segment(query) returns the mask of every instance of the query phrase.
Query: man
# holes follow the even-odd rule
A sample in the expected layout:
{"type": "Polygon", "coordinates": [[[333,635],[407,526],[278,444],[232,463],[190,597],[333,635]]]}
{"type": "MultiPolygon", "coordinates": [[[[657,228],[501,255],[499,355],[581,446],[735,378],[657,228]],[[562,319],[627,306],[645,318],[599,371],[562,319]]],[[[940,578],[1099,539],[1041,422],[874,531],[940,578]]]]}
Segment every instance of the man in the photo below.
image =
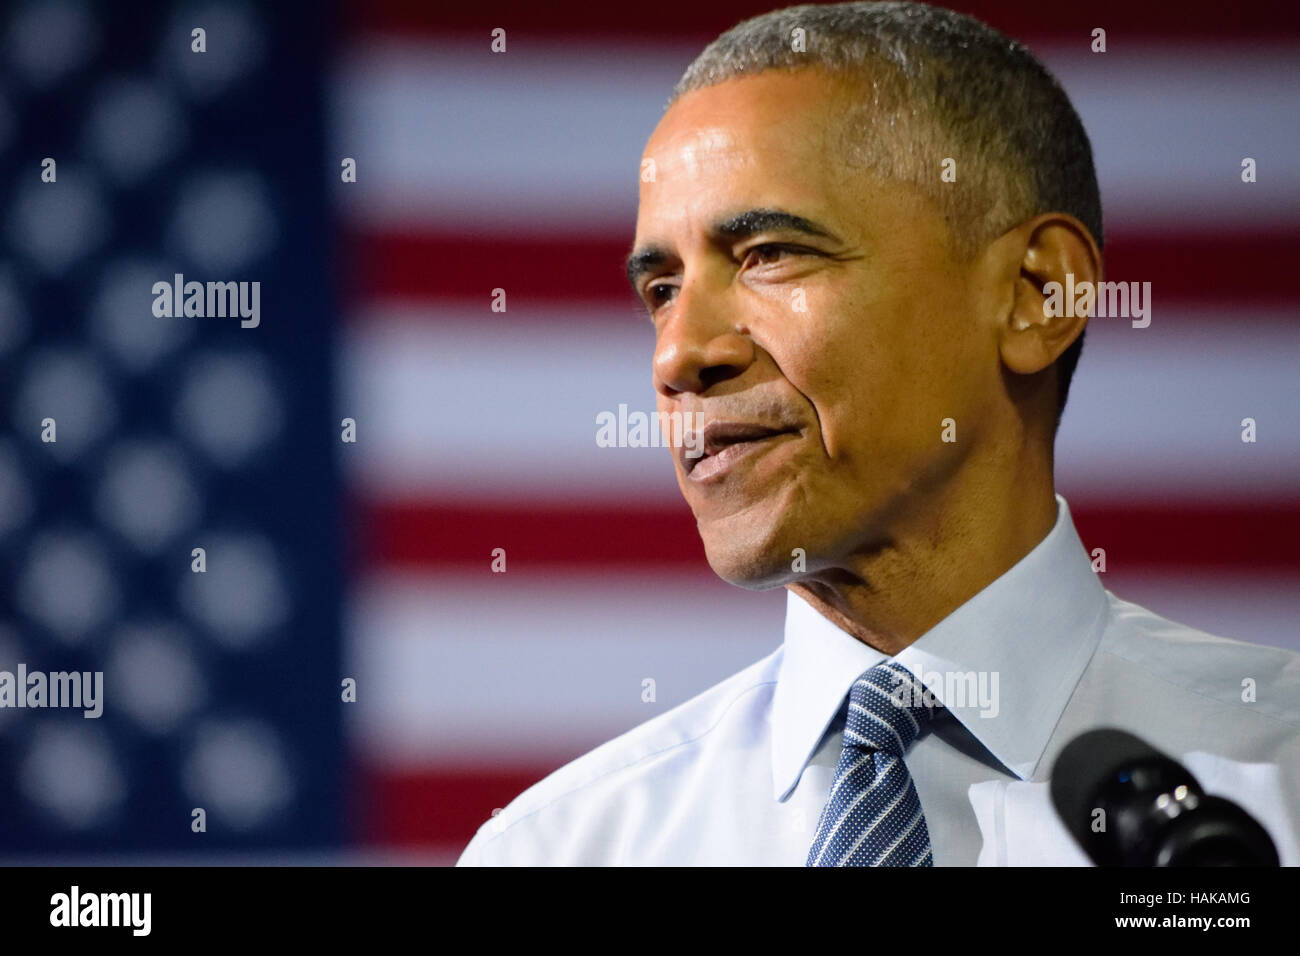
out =
{"type": "Polygon", "coordinates": [[[461,864],[950,865],[1087,862],[1050,809],[1047,782],[1056,756],[1079,732],[1116,726],[1189,763],[1208,791],[1225,793],[1262,819],[1286,864],[1298,864],[1294,810],[1300,803],[1300,655],[1204,635],[1112,596],[1098,580],[1053,483],[1053,442],[1087,320],[1047,306],[1051,285],[1102,280],[1100,201],[1088,139],[1064,92],[1027,51],[974,20],[942,9],[906,3],[854,3],[786,8],[740,24],[713,42],[687,70],[645,150],[636,237],[627,272],[657,331],[653,370],[659,411],[702,421],[703,456],[678,449],[676,473],[716,574],[741,588],[788,588],[785,642],[772,656],[562,768],[518,797],[473,838],[461,864]]]}

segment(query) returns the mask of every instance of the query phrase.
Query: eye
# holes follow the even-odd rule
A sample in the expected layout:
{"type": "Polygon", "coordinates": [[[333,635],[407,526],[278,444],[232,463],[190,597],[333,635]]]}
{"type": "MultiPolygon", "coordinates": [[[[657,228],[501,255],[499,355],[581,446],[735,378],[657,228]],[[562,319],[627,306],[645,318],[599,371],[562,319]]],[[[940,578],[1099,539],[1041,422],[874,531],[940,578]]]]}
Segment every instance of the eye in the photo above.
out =
{"type": "Polygon", "coordinates": [[[746,252],[741,266],[757,266],[774,264],[784,257],[799,255],[815,254],[814,250],[782,243],[765,243],[751,247],[746,252]]]}
{"type": "Polygon", "coordinates": [[[668,282],[660,282],[656,281],[647,286],[644,295],[648,308],[652,313],[670,301],[678,286],[668,282]]]}

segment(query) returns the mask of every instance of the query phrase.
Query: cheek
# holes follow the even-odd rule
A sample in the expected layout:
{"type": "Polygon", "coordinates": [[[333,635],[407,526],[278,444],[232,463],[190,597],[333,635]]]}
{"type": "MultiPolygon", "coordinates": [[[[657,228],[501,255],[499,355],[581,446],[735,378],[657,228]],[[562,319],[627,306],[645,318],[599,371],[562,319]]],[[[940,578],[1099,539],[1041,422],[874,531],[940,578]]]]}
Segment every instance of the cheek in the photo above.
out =
{"type": "Polygon", "coordinates": [[[819,420],[825,450],[833,458],[850,463],[864,457],[876,460],[893,448],[910,448],[939,434],[941,417],[956,414],[956,403],[951,397],[959,381],[954,375],[959,350],[939,303],[902,294],[892,298],[822,294],[809,297],[808,313],[797,317],[776,358],[786,379],[811,403],[819,420]]]}
{"type": "Polygon", "coordinates": [[[881,411],[875,404],[880,394],[878,384],[884,372],[880,365],[881,353],[873,348],[870,336],[863,331],[861,322],[854,321],[825,303],[815,302],[810,299],[808,313],[794,315],[786,331],[772,346],[773,357],[789,385],[801,395],[820,434],[820,444],[829,458],[836,459],[855,441],[855,432],[868,425],[881,411]]]}

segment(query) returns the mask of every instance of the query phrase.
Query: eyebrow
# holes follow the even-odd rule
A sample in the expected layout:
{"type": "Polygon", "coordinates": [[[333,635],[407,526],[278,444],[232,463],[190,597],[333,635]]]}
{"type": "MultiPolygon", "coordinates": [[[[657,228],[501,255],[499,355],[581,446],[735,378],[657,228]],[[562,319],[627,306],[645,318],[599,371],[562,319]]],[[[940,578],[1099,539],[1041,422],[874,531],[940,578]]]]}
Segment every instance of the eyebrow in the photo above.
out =
{"type": "Polygon", "coordinates": [[[671,258],[668,251],[659,245],[636,250],[627,257],[625,268],[627,278],[634,291],[641,276],[658,268],[671,258]]]}
{"type": "Polygon", "coordinates": [[[820,238],[836,239],[837,237],[826,228],[808,219],[779,209],[760,208],[743,212],[714,226],[714,230],[717,234],[733,241],[750,237],[756,234],[768,231],[793,231],[820,238]]]}
{"type": "MultiPolygon", "coordinates": [[[[784,231],[801,233],[813,237],[839,241],[838,237],[827,228],[811,220],[779,209],[769,208],[756,208],[739,213],[713,225],[711,232],[718,237],[734,242],[768,231],[784,231]]],[[[633,251],[627,258],[625,267],[627,278],[635,291],[639,278],[646,273],[661,266],[672,257],[670,253],[664,246],[649,246],[633,251]]]]}

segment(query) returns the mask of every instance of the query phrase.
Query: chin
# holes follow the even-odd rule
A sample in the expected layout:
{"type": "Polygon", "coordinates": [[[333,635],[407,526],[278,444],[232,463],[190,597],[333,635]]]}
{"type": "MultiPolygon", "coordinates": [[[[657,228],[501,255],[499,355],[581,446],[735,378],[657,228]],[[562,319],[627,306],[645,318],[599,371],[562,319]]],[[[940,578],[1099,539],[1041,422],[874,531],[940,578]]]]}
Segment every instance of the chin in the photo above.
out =
{"type": "Polygon", "coordinates": [[[729,584],[752,590],[766,590],[782,586],[801,577],[803,572],[794,572],[792,550],[799,545],[784,543],[783,536],[777,535],[772,536],[737,534],[716,529],[711,532],[702,534],[707,558],[714,573],[729,584]]]}

